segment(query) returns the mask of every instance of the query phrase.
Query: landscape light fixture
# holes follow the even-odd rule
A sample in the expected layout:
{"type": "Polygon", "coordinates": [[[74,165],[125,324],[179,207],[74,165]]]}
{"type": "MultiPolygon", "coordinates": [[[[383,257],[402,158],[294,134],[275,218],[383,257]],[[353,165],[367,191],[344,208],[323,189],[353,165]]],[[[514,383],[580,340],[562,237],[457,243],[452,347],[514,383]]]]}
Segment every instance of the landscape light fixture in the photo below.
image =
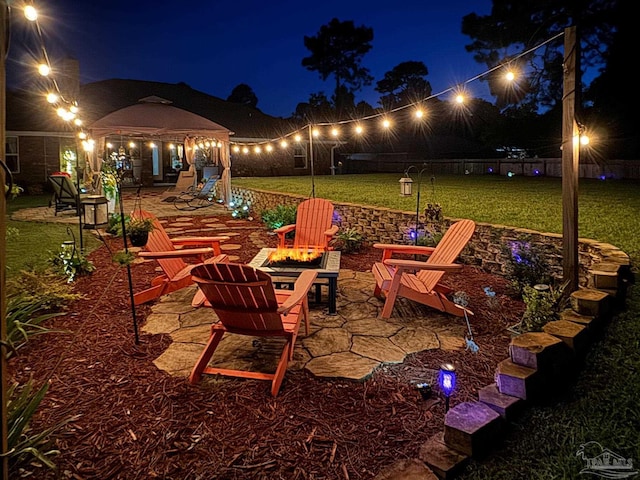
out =
{"type": "Polygon", "coordinates": [[[445,396],[445,412],[448,412],[449,408],[449,400],[452,393],[455,388],[456,384],[456,376],[455,367],[449,363],[445,363],[440,366],[439,375],[438,379],[440,387],[442,391],[445,396]]]}

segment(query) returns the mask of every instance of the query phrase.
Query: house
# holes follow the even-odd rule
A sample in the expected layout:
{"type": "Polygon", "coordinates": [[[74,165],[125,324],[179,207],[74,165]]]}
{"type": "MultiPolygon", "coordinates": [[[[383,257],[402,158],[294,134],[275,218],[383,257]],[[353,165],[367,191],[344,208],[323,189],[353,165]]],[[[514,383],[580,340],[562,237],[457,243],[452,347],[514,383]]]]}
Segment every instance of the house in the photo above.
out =
{"type": "MultiPolygon", "coordinates": [[[[85,84],[78,87],[78,103],[82,120],[90,132],[92,125],[121,110],[142,103],[166,104],[215,123],[227,132],[232,176],[311,175],[331,174],[331,160],[336,144],[312,139],[302,125],[300,142],[290,140],[286,149],[269,142],[294,132],[300,127],[287,120],[271,116],[251,107],[226,101],[193,89],[184,83],[173,84],[138,80],[112,79],[85,84]]],[[[48,189],[48,176],[55,171],[67,171],[75,178],[79,165],[83,183],[86,166],[85,155],[78,137],[78,130],[61,119],[43,95],[24,91],[7,91],[6,161],[12,173],[14,182],[33,194],[48,189]]],[[[130,170],[130,181],[148,186],[174,184],[178,171],[189,168],[184,159],[184,133],[172,135],[159,134],[157,129],[135,129],[127,132],[115,130],[105,137],[105,143],[100,152],[103,157],[114,154],[122,161],[121,165],[130,170]]],[[[215,149],[223,147],[197,130],[192,136],[199,150],[196,165],[200,176],[219,167],[220,153],[215,149]]]]}

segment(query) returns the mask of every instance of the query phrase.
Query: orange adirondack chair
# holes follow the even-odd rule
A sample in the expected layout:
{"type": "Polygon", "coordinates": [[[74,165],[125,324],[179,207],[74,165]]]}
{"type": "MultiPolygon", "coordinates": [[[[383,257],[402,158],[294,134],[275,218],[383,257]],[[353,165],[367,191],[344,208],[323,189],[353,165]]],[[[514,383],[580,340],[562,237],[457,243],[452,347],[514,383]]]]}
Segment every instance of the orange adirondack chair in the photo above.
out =
{"type": "MultiPolygon", "coordinates": [[[[196,265],[203,262],[221,262],[227,260],[227,254],[221,254],[220,243],[229,239],[229,236],[205,237],[188,237],[170,238],[161,223],[152,213],[144,210],[137,210],[131,214],[131,218],[152,218],[154,227],[149,236],[145,249],[137,254],[141,257],[156,260],[162,269],[162,274],[151,281],[151,287],[134,294],[134,304],[139,305],[150,301],[177,290],[193,284],[191,277],[191,269],[196,265]],[[184,261],[187,257],[194,259],[194,263],[190,264],[184,261]],[[176,249],[178,245],[197,248],[186,248],[176,249]],[[215,257],[205,258],[213,254],[215,257]]],[[[192,303],[197,306],[203,303],[204,297],[201,292],[196,292],[192,303]]]]}
{"type": "Polygon", "coordinates": [[[377,283],[373,294],[381,298],[386,297],[381,317],[390,318],[397,297],[404,297],[429,306],[438,310],[458,316],[463,316],[466,309],[468,315],[473,313],[469,310],[457,305],[446,296],[452,291],[439,283],[445,274],[462,271],[463,265],[453,263],[470,240],[475,230],[475,223],[471,220],[461,220],[451,225],[436,247],[429,247],[406,245],[374,244],[374,248],[383,249],[382,261],[374,263],[372,270],[377,283]],[[393,254],[426,255],[430,256],[426,262],[403,259],[393,258],[393,254]]]}
{"type": "Polygon", "coordinates": [[[302,318],[305,320],[305,334],[309,333],[309,316],[307,295],[317,275],[313,270],[305,271],[297,278],[293,290],[275,290],[270,275],[246,265],[230,263],[215,263],[196,266],[192,272],[193,279],[199,286],[219,319],[219,323],[212,324],[209,341],[194,367],[189,378],[191,383],[199,382],[203,374],[219,375],[264,380],[271,380],[271,393],[274,397],[278,394],[288,363],[293,357],[294,348],[302,318]],[[283,337],[285,342],[275,373],[218,368],[207,365],[225,333],[230,333],[260,337],[283,337]]]}
{"type": "Polygon", "coordinates": [[[298,205],[295,224],[283,226],[274,230],[278,234],[279,242],[278,248],[286,248],[328,250],[330,249],[329,243],[340,227],[336,225],[332,225],[334,206],[331,202],[325,199],[317,198],[312,198],[302,202],[298,205]],[[286,245],[286,234],[295,230],[295,234],[292,247],[286,245]]]}

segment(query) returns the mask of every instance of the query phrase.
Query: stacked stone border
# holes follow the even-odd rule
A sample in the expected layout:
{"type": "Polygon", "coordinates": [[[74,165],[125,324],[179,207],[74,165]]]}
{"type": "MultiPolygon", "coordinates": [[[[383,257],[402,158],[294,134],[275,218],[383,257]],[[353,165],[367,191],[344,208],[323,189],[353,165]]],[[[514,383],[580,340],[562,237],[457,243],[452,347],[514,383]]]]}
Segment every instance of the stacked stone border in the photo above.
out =
{"type": "MultiPolygon", "coordinates": [[[[547,323],[541,332],[524,333],[513,337],[506,358],[496,367],[495,382],[478,390],[478,401],[460,403],[447,412],[443,431],[427,440],[416,459],[404,459],[380,472],[374,480],[396,480],[408,478],[453,479],[471,458],[481,458],[487,454],[505,430],[505,424],[518,415],[527,404],[552,396],[558,389],[568,384],[568,378],[576,375],[592,342],[601,335],[603,325],[624,305],[627,286],[634,281],[628,254],[611,244],[580,238],[579,243],[579,289],[571,294],[569,308],[561,313],[560,320],[547,323]]],[[[459,259],[464,263],[476,265],[491,273],[502,274],[505,270],[504,245],[512,241],[525,240],[541,247],[554,278],[562,279],[562,235],[479,222],[473,237],[459,259]]],[[[370,242],[391,243],[411,243],[408,234],[415,222],[415,213],[380,207],[334,202],[336,213],[335,223],[343,229],[354,228],[370,242]]],[[[298,195],[232,187],[233,201],[247,203],[258,218],[262,211],[272,209],[279,205],[296,205],[308,197],[298,195]]],[[[444,218],[445,228],[458,219],[444,218]]]]}

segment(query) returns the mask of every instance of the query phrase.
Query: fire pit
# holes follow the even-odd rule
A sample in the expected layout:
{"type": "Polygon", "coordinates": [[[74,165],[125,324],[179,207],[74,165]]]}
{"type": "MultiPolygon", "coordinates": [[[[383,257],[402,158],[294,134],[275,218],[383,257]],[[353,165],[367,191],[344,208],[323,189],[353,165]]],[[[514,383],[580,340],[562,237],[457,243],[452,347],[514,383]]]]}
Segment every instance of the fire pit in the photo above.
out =
{"type": "Polygon", "coordinates": [[[318,250],[290,249],[277,249],[268,256],[263,266],[270,267],[284,267],[307,268],[313,268],[318,267],[324,264],[325,256],[325,252],[318,250]]]}

